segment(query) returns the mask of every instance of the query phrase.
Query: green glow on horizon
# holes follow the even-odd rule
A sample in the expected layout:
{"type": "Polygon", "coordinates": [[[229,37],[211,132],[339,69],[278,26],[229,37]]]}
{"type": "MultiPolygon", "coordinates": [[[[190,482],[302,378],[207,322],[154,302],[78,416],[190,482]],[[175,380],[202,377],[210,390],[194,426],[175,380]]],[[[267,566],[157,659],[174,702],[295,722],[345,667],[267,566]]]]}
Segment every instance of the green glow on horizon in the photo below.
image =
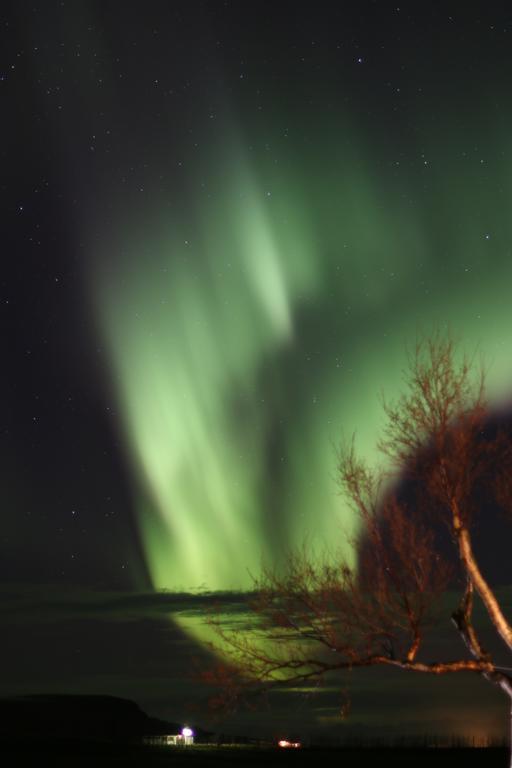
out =
{"type": "MultiPolygon", "coordinates": [[[[336,545],[354,522],[336,492],[333,443],[356,430],[361,451],[372,461],[382,416],[378,392],[394,397],[400,390],[406,343],[413,344],[416,332],[448,324],[470,350],[478,343],[490,364],[488,389],[495,400],[509,397],[512,379],[512,304],[509,299],[512,270],[512,221],[508,215],[509,187],[507,168],[494,157],[487,184],[477,184],[478,158],[453,159],[450,175],[440,160],[426,169],[418,158],[418,167],[397,180],[394,168],[374,168],[354,134],[333,131],[309,156],[283,149],[282,162],[272,166],[262,153],[248,160],[236,147],[219,151],[219,166],[194,171],[193,197],[170,215],[146,218],[141,213],[110,236],[122,258],[101,258],[95,281],[96,307],[112,361],[113,381],[120,400],[128,451],[133,463],[141,533],[154,588],[247,588],[263,557],[271,560],[306,537],[336,545]]],[[[456,152],[450,143],[427,136],[422,143],[423,154],[433,158],[456,152]]]]}

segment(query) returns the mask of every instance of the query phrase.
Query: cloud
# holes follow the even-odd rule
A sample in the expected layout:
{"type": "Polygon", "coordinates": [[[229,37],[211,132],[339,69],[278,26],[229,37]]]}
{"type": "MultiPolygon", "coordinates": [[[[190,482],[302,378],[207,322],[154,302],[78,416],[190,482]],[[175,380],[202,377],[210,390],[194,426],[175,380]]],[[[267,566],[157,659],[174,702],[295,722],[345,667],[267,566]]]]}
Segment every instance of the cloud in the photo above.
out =
{"type": "Polygon", "coordinates": [[[171,592],[166,591],[133,593],[95,590],[57,585],[23,584],[0,588],[0,614],[4,622],[33,624],[36,617],[38,625],[86,618],[110,621],[120,621],[159,620],[168,618],[172,613],[188,616],[198,616],[212,610],[216,604],[221,604],[224,614],[241,614],[247,611],[247,594],[231,592],[203,593],[171,592]]]}

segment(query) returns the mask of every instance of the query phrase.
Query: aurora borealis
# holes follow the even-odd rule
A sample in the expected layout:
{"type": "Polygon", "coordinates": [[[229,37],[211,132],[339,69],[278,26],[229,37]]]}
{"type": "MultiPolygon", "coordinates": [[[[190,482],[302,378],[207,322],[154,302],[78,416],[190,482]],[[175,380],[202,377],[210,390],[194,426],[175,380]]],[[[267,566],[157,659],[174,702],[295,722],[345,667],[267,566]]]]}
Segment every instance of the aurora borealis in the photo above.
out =
{"type": "MultiPolygon", "coordinates": [[[[139,522],[153,585],[157,588],[240,588],[248,585],[262,562],[309,538],[322,545],[342,539],[351,522],[334,484],[334,444],[355,432],[366,455],[373,458],[381,417],[379,390],[392,397],[399,393],[406,349],[420,331],[437,326],[463,329],[464,343],[471,349],[478,347],[489,364],[489,386],[494,398],[507,397],[512,366],[506,353],[510,345],[508,293],[512,269],[507,243],[511,235],[507,214],[508,156],[489,125],[484,149],[468,140],[419,135],[392,161],[371,164],[372,140],[345,128],[346,119],[335,113],[327,130],[315,121],[308,150],[287,131],[272,148],[272,164],[259,152],[219,115],[220,129],[209,132],[208,153],[191,164],[190,190],[173,212],[150,217],[149,226],[136,214],[109,234],[107,247],[123,254],[119,260],[101,252],[95,283],[100,326],[107,340],[135,481],[139,522]]],[[[455,118],[446,106],[446,124],[455,118]]]]}
{"type": "MultiPolygon", "coordinates": [[[[115,0],[15,0],[5,3],[0,75],[5,137],[2,145],[4,237],[0,306],[4,326],[2,455],[5,475],[0,570],[5,587],[0,596],[10,630],[5,673],[14,692],[77,690],[138,696],[169,715],[169,688],[177,701],[188,684],[178,682],[187,652],[205,654],[202,600],[218,590],[247,590],[263,562],[278,563],[290,547],[342,548],[355,523],[335,484],[336,446],[355,432],[362,454],[374,461],[382,421],[381,392],[391,399],[400,393],[407,346],[433,328],[450,328],[465,349],[484,357],[492,406],[509,410],[512,390],[512,132],[510,20],[501,5],[363,2],[303,4],[224,0],[181,0],[120,3],[115,0]],[[101,655],[104,630],[109,662],[101,655]],[[122,666],[115,649],[124,642],[122,666]]],[[[445,727],[445,692],[428,713],[411,714],[411,732],[445,727]]],[[[373,694],[383,683],[364,682],[362,724],[380,722],[373,694]]],[[[317,716],[330,727],[338,715],[332,701],[317,716]]],[[[402,712],[409,707],[406,693],[395,705],[402,712]]]]}

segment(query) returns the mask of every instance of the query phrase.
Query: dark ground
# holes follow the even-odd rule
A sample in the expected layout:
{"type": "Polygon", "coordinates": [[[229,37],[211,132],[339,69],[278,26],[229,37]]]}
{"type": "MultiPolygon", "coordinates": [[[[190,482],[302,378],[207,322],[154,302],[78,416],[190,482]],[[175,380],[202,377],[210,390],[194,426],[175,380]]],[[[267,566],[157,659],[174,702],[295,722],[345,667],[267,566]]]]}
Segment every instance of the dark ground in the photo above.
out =
{"type": "MultiPolygon", "coordinates": [[[[252,766],[314,766],[335,764],[347,768],[388,763],[397,768],[422,768],[435,762],[435,768],[505,768],[508,764],[508,751],[503,748],[469,748],[459,741],[451,740],[452,748],[411,746],[404,742],[393,742],[393,747],[375,747],[357,742],[349,747],[330,748],[309,746],[310,742],[301,749],[287,749],[271,748],[272,742],[245,742],[230,746],[232,736],[208,732],[193,724],[196,742],[193,747],[151,746],[143,744],[143,739],[150,735],[179,733],[181,725],[149,717],[134,701],[108,696],[37,695],[0,700],[0,766],[4,767],[103,768],[122,765],[144,768],[198,768],[240,764],[252,766]]],[[[420,744],[435,744],[437,740],[426,737],[420,744]]]]}
{"type": "Polygon", "coordinates": [[[300,750],[262,749],[247,747],[212,747],[202,746],[183,748],[104,744],[72,741],[22,743],[13,741],[0,744],[0,762],[3,766],[17,768],[37,766],[99,768],[125,765],[143,768],[164,767],[189,768],[212,767],[235,764],[258,766],[314,766],[334,764],[348,768],[374,765],[390,764],[399,768],[421,768],[435,764],[435,768],[503,768],[508,765],[508,751],[502,748],[430,749],[337,749],[305,748],[300,750]]]}

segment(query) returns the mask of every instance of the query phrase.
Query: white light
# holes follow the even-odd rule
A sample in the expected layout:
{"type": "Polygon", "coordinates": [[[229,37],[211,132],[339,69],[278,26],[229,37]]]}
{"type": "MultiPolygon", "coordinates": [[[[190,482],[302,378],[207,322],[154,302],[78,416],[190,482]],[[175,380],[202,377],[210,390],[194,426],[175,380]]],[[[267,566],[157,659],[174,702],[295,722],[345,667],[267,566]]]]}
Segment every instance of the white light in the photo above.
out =
{"type": "Polygon", "coordinates": [[[182,730],[182,735],[185,737],[189,737],[193,736],[193,732],[192,729],[186,726],[182,730]]]}

